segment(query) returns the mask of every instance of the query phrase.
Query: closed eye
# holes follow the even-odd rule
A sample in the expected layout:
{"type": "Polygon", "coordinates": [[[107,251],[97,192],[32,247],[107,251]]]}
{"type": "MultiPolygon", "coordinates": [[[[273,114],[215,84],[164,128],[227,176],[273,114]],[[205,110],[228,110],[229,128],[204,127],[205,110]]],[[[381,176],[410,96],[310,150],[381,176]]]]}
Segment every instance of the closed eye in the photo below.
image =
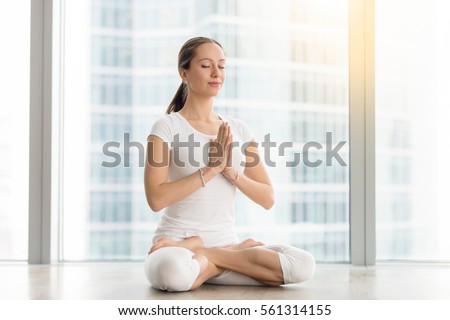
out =
{"type": "MultiPolygon", "coordinates": [[[[208,68],[211,66],[207,65],[201,65],[202,68],[208,68]]],[[[218,66],[219,69],[225,69],[225,66],[218,66]]]]}

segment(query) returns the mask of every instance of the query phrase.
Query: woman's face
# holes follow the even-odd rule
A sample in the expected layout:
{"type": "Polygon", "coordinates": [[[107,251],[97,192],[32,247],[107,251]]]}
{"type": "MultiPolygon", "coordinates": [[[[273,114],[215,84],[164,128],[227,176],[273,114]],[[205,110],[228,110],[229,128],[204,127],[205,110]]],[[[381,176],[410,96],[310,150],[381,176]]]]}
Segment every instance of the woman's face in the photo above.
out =
{"type": "Polygon", "coordinates": [[[206,43],[197,47],[196,54],[190,63],[189,70],[183,69],[180,71],[180,75],[187,84],[189,89],[189,92],[197,95],[211,97],[216,96],[220,91],[225,79],[225,56],[223,50],[216,43],[206,43]]]}

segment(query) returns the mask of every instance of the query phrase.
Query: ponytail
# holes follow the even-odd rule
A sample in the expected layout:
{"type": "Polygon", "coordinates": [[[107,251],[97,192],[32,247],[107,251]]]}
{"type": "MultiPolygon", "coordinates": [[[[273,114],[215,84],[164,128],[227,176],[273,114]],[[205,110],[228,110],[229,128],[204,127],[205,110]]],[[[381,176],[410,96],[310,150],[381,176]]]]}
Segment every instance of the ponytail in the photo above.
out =
{"type": "Polygon", "coordinates": [[[165,114],[169,114],[173,112],[177,112],[181,110],[183,107],[186,101],[187,93],[187,85],[183,82],[182,82],[174,96],[168,107],[165,114]]]}

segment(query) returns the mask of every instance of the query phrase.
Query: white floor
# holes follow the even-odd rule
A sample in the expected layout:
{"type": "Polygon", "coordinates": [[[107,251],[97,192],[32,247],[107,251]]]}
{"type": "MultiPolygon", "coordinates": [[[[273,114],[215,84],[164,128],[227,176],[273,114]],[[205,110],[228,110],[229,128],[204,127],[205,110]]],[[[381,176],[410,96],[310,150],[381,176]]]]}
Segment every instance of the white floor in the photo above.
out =
{"type": "Polygon", "coordinates": [[[139,263],[79,263],[47,265],[35,265],[4,263],[0,265],[0,299],[68,299],[95,300],[102,299],[127,300],[156,299],[211,300],[218,299],[231,300],[256,299],[295,300],[299,299],[330,300],[381,299],[385,300],[394,299],[450,299],[450,265],[384,265],[373,267],[358,267],[347,265],[318,265],[316,274],[314,278],[302,284],[277,287],[254,287],[205,285],[193,292],[173,293],[162,292],[152,288],[147,282],[143,273],[143,264],[139,263]]]}

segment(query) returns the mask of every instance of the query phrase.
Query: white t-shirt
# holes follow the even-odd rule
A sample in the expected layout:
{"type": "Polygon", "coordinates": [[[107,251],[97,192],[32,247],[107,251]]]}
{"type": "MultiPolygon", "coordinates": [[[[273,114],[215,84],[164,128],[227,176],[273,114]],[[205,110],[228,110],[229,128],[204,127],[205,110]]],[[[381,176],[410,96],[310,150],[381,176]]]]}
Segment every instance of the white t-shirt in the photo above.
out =
{"type": "MultiPolygon", "coordinates": [[[[234,202],[237,188],[226,179],[220,173],[207,183],[205,187],[201,187],[185,198],[167,207],[164,211],[153,239],[154,243],[161,236],[180,239],[195,235],[199,235],[203,240],[206,247],[215,247],[228,245],[238,242],[235,224],[234,202]]],[[[193,173],[206,166],[208,162],[208,151],[209,141],[217,136],[202,133],[193,128],[183,116],[177,112],[172,112],[171,114],[167,114],[154,123],[150,134],[160,137],[170,148],[169,182],[177,180],[193,173]]],[[[248,143],[253,140],[253,134],[247,125],[242,121],[231,116],[225,116],[219,115],[222,120],[229,123],[233,138],[232,165],[241,175],[245,168],[245,158],[244,151],[248,143]]]]}

